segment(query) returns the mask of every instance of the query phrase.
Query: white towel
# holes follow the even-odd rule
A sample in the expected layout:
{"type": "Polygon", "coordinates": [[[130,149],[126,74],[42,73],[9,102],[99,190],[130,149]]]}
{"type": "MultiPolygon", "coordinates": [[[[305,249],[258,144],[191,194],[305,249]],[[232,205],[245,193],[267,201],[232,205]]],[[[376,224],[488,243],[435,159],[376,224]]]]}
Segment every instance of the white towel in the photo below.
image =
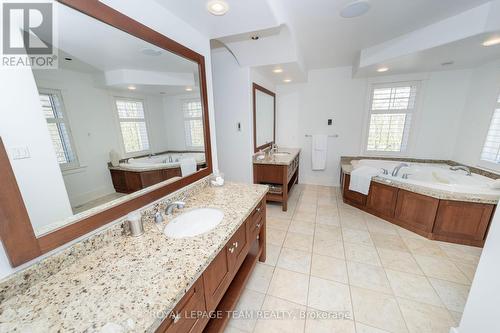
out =
{"type": "Polygon", "coordinates": [[[312,170],[323,170],[326,168],[327,150],[327,145],[328,135],[313,135],[312,140],[312,170]]]}
{"type": "Polygon", "coordinates": [[[361,193],[367,196],[369,191],[371,179],[381,173],[381,169],[368,166],[360,166],[352,171],[350,175],[350,179],[349,190],[361,193]]]}
{"type": "Polygon", "coordinates": [[[180,160],[180,164],[182,177],[185,177],[192,174],[196,172],[197,166],[197,164],[195,158],[186,158],[180,160]]]}

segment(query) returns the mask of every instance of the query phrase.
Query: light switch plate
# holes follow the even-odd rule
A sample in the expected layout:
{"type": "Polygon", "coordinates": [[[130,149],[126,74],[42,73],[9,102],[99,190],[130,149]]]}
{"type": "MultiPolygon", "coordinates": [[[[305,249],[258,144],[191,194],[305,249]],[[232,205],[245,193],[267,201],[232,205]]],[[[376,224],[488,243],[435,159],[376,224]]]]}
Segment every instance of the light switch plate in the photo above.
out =
{"type": "Polygon", "coordinates": [[[29,148],[27,146],[23,146],[21,147],[15,147],[10,149],[12,159],[15,160],[23,159],[27,159],[31,157],[30,154],[29,148]]]}

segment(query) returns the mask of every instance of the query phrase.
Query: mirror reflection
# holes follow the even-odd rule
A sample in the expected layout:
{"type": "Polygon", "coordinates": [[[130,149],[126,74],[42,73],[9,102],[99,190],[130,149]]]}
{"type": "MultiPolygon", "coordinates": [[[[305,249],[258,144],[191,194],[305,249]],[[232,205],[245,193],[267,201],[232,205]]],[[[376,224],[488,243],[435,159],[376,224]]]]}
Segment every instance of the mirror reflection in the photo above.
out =
{"type": "Polygon", "coordinates": [[[203,105],[200,94],[198,64],[178,56],[64,6],[59,12],[59,68],[52,70],[33,70],[40,102],[39,119],[32,120],[45,122],[45,138],[52,151],[43,159],[44,167],[55,172],[46,173],[55,178],[49,191],[59,204],[49,217],[27,201],[27,207],[36,235],[49,232],[81,217],[127,199],[130,194],[163,182],[171,182],[194,173],[206,167],[204,137],[203,105]]]}
{"type": "Polygon", "coordinates": [[[255,84],[254,85],[254,97],[255,137],[255,151],[262,149],[270,145],[274,142],[275,118],[275,94],[268,90],[255,84]]]}

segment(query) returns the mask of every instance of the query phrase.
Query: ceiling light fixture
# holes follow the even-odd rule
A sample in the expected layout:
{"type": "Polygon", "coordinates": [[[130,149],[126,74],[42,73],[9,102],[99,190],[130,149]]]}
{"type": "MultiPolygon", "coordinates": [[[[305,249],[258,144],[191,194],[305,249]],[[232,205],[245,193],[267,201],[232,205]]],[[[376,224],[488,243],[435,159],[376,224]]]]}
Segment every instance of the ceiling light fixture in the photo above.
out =
{"type": "Polygon", "coordinates": [[[132,90],[136,90],[136,87],[132,85],[131,85],[127,87],[129,88],[127,89],[132,90]]]}
{"type": "Polygon", "coordinates": [[[283,82],[288,83],[289,83],[293,80],[289,79],[284,79],[283,82]]]}
{"type": "Polygon", "coordinates": [[[357,0],[359,1],[354,1],[347,4],[340,10],[340,16],[344,18],[353,18],[361,16],[365,14],[370,10],[371,6],[368,0],[357,0]]]}
{"type": "Polygon", "coordinates": [[[185,90],[188,91],[188,92],[193,90],[194,89],[190,87],[186,87],[185,90]]]}
{"type": "Polygon", "coordinates": [[[493,37],[489,39],[484,41],[482,44],[483,46],[487,46],[486,47],[495,45],[500,44],[500,37],[493,37]]]}
{"type": "Polygon", "coordinates": [[[219,16],[223,15],[227,13],[229,9],[229,6],[226,1],[220,0],[212,0],[207,3],[207,9],[210,13],[214,15],[219,16]]]}
{"type": "Polygon", "coordinates": [[[282,73],[283,71],[283,69],[279,68],[275,68],[274,70],[273,68],[273,73],[282,73]]]}
{"type": "Polygon", "coordinates": [[[382,68],[378,68],[377,71],[378,72],[380,73],[388,71],[390,69],[387,67],[380,67],[382,68]]]}

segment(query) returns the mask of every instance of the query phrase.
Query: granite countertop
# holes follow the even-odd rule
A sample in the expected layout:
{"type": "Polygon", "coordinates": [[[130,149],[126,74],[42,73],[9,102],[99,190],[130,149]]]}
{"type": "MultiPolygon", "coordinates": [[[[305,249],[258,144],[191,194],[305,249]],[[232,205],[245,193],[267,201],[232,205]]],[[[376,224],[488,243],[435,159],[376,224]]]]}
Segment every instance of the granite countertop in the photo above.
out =
{"type": "MultiPolygon", "coordinates": [[[[406,190],[420,194],[443,200],[462,201],[467,202],[491,204],[497,204],[499,200],[499,195],[489,194],[465,193],[448,191],[434,188],[417,185],[399,181],[395,179],[389,179],[381,177],[373,177],[372,181],[406,190]]],[[[352,163],[341,160],[341,169],[343,173],[350,174],[353,169],[352,163]]]]}
{"type": "Polygon", "coordinates": [[[302,150],[298,148],[279,148],[277,152],[284,152],[290,154],[276,155],[272,155],[266,154],[264,159],[259,160],[257,157],[260,153],[256,153],[253,157],[253,164],[260,164],[283,165],[289,165],[300,152],[302,150]]]}
{"type": "Polygon", "coordinates": [[[168,238],[151,222],[145,222],[145,234],[136,238],[118,234],[104,246],[94,249],[80,258],[71,258],[72,253],[58,260],[74,260],[59,270],[22,290],[9,293],[0,305],[0,332],[103,332],[114,326],[124,329],[118,332],[154,332],[163,320],[206,268],[267,192],[267,186],[228,183],[220,188],[204,187],[187,199],[186,206],[181,212],[200,207],[211,207],[223,210],[224,218],[220,225],[208,233],[194,237],[181,239],[168,238]]]}

